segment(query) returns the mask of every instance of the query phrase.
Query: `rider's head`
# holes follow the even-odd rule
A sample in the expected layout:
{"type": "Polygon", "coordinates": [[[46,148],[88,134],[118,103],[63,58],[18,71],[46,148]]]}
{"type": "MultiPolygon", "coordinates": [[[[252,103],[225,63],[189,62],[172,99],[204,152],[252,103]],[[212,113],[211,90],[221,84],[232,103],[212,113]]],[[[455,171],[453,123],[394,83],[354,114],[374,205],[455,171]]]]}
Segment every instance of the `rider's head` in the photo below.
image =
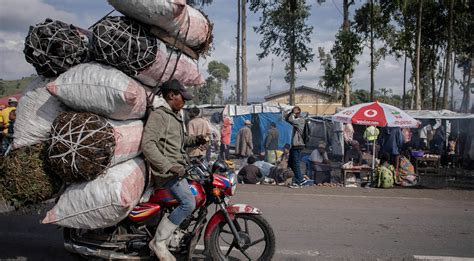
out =
{"type": "Polygon", "coordinates": [[[194,98],[193,97],[179,81],[175,79],[174,79],[167,81],[162,85],[161,90],[164,98],[171,108],[172,110],[176,112],[180,110],[184,107],[185,101],[191,100],[194,98]]]}

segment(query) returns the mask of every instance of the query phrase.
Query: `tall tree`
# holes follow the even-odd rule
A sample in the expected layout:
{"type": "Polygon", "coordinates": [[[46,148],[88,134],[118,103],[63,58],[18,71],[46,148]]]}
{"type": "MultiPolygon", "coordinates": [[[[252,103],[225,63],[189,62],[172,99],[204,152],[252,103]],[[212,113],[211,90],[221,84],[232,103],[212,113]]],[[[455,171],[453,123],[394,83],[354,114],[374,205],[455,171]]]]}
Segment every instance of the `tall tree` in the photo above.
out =
{"type": "Polygon", "coordinates": [[[474,35],[472,32],[472,28],[474,28],[474,1],[464,1],[456,1],[455,10],[456,15],[454,22],[454,39],[453,48],[456,55],[456,60],[458,63],[458,68],[462,69],[463,75],[460,88],[463,94],[460,111],[463,112],[469,112],[471,101],[471,92],[474,58],[474,35]]]}
{"type": "Polygon", "coordinates": [[[418,0],[418,6],[419,4],[417,19],[416,26],[417,30],[416,47],[416,59],[415,80],[415,109],[417,110],[421,110],[421,94],[420,75],[421,43],[421,26],[422,16],[423,4],[423,0],[418,0]]]}
{"type": "Polygon", "coordinates": [[[306,25],[306,21],[310,15],[309,11],[310,7],[307,5],[305,0],[278,0],[272,1],[256,0],[251,2],[250,9],[255,12],[262,11],[262,15],[260,19],[261,24],[253,29],[258,33],[262,35],[262,39],[260,45],[262,52],[257,54],[260,60],[271,53],[283,59],[286,63],[285,68],[286,74],[285,78],[290,85],[290,104],[295,105],[295,92],[296,70],[306,70],[306,64],[312,61],[314,56],[311,46],[309,48],[310,40],[310,36],[314,27],[306,25]]]}
{"type": "Polygon", "coordinates": [[[194,91],[195,98],[194,102],[197,104],[214,104],[216,101],[216,97],[219,98],[220,103],[223,104],[223,95],[222,88],[224,83],[228,81],[230,70],[228,66],[222,63],[215,61],[209,62],[207,71],[209,76],[206,80],[206,84],[201,87],[196,87],[194,91]]]}
{"type": "Polygon", "coordinates": [[[448,24],[449,22],[448,29],[448,35],[446,53],[446,61],[444,82],[443,103],[443,109],[449,109],[448,96],[449,98],[449,87],[451,63],[452,45],[453,20],[454,10],[454,0],[446,0],[449,2],[448,17],[448,24]]]}
{"type": "Polygon", "coordinates": [[[370,98],[373,102],[375,93],[374,78],[375,70],[381,59],[385,58],[388,52],[389,47],[388,46],[393,40],[394,26],[390,22],[390,16],[381,12],[381,8],[379,1],[371,0],[356,10],[354,18],[355,24],[355,30],[362,39],[370,44],[370,72],[371,70],[370,79],[370,98]],[[382,45],[378,49],[375,44],[376,41],[382,45]],[[367,17],[371,17],[368,21],[367,17]]]}

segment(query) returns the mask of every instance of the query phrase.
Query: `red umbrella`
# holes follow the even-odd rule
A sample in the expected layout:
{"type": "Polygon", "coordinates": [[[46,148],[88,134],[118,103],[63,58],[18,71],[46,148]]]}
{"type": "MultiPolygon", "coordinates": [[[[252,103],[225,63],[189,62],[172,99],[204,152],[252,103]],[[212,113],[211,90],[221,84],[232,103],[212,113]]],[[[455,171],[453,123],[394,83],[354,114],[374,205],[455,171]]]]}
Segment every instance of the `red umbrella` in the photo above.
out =
{"type": "Polygon", "coordinates": [[[370,103],[365,103],[352,106],[345,109],[335,114],[332,118],[335,121],[346,123],[350,123],[362,125],[367,125],[384,127],[386,126],[390,127],[413,128],[417,128],[421,123],[400,109],[391,105],[377,102],[372,102],[370,103]]]}

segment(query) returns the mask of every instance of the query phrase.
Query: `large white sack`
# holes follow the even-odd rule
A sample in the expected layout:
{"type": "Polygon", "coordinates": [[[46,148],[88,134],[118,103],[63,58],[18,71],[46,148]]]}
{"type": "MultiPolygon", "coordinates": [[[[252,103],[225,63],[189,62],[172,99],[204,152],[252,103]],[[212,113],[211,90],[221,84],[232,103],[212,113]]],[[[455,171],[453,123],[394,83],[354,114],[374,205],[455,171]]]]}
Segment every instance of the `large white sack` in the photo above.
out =
{"type": "Polygon", "coordinates": [[[186,0],[108,0],[109,3],[117,10],[127,16],[147,24],[156,26],[161,28],[174,37],[178,36],[178,39],[190,47],[196,47],[208,41],[210,36],[210,24],[206,17],[199,11],[186,4],[186,0]]]}
{"type": "Polygon", "coordinates": [[[36,144],[46,140],[49,138],[51,126],[54,120],[59,114],[67,109],[61,102],[47,91],[46,86],[51,80],[43,77],[38,77],[32,81],[19,101],[16,111],[16,119],[14,127],[14,132],[13,149],[36,144]]]}
{"type": "Polygon", "coordinates": [[[104,116],[108,118],[119,120],[138,119],[144,117],[146,110],[146,92],[142,85],[122,72],[112,67],[103,65],[96,63],[79,64],[62,74],[54,81],[49,83],[47,86],[48,91],[68,106],[76,110],[90,112],[104,116]]]}
{"type": "Polygon", "coordinates": [[[184,54],[183,54],[178,58],[178,53],[170,48],[167,47],[164,43],[157,39],[158,48],[155,61],[151,66],[138,74],[135,78],[139,80],[146,85],[153,86],[159,85],[170,79],[176,79],[186,86],[204,85],[205,80],[200,73],[197,62],[191,58],[184,54]],[[174,70],[174,75],[170,77],[172,74],[174,70]]]}
{"type": "Polygon", "coordinates": [[[74,184],[70,185],[61,196],[59,200],[53,208],[47,212],[46,216],[42,221],[43,224],[54,224],[66,227],[86,229],[94,229],[108,227],[116,224],[125,218],[127,215],[139,201],[144,190],[146,169],[144,161],[140,158],[135,158],[110,168],[105,174],[92,181],[74,184]]]}

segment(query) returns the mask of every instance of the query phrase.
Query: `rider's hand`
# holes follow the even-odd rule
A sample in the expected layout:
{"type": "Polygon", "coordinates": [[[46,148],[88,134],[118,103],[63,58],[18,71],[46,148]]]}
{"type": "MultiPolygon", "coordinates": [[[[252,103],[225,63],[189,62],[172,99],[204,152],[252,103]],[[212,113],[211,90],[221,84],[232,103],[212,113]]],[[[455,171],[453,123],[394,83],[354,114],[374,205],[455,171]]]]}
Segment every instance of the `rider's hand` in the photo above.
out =
{"type": "Polygon", "coordinates": [[[198,146],[201,145],[207,144],[208,141],[207,140],[205,136],[203,135],[197,135],[195,139],[196,146],[197,144],[198,146]]]}
{"type": "Polygon", "coordinates": [[[184,177],[186,172],[184,167],[181,165],[174,165],[176,166],[172,166],[169,170],[171,173],[175,174],[180,178],[184,177]]]}

